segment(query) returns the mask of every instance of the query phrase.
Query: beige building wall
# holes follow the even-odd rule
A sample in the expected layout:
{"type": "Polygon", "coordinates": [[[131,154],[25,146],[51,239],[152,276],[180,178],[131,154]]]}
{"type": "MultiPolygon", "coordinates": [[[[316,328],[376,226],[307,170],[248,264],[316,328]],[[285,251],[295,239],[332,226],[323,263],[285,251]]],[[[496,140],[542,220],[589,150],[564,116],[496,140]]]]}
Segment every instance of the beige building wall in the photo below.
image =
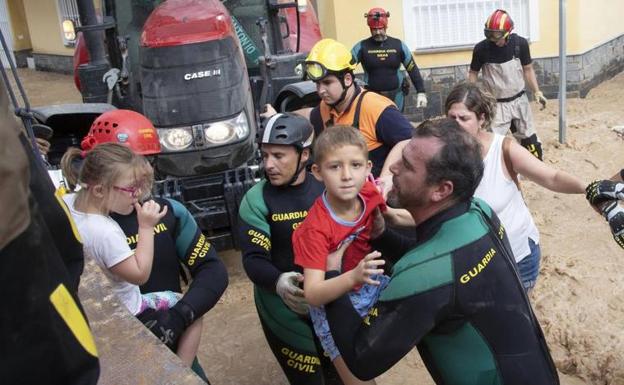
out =
{"type": "Polygon", "coordinates": [[[63,41],[57,6],[55,0],[26,0],[24,4],[25,11],[28,18],[28,25],[33,51],[36,53],[58,55],[72,56],[74,50],[64,46],[63,41]]]}
{"type": "MultiPolygon", "coordinates": [[[[567,0],[567,55],[582,54],[616,37],[624,35],[624,23],[620,20],[624,12],[624,0],[567,0]]],[[[334,38],[350,47],[358,41],[370,35],[363,16],[366,11],[375,6],[382,7],[390,12],[388,34],[404,40],[403,14],[403,0],[342,0],[320,0],[319,5],[319,14],[323,36],[334,38]]],[[[538,0],[539,26],[539,39],[530,44],[532,56],[536,58],[558,56],[559,44],[559,0],[538,0]]],[[[468,64],[471,59],[472,48],[463,50],[432,53],[414,53],[418,66],[426,68],[468,64]]]]}
{"type": "Polygon", "coordinates": [[[602,44],[624,34],[624,21],[621,19],[624,14],[624,1],[620,0],[595,0],[591,1],[583,0],[568,0],[568,13],[567,24],[568,35],[571,41],[567,45],[569,52],[575,54],[579,54],[602,44]]]}
{"type": "Polygon", "coordinates": [[[7,2],[8,10],[11,22],[11,27],[13,38],[13,47],[14,51],[19,51],[32,48],[26,15],[23,2],[22,0],[13,0],[7,2]]]}

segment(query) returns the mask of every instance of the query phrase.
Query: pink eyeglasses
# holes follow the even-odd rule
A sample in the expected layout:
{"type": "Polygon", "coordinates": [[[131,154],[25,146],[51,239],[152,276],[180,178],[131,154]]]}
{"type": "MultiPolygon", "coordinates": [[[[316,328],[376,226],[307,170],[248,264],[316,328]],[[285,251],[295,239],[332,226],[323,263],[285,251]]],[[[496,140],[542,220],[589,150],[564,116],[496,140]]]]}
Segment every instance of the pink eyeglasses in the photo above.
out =
{"type": "Polygon", "coordinates": [[[127,187],[113,186],[114,189],[120,191],[122,191],[128,193],[134,198],[135,198],[139,195],[140,187],[133,186],[127,187]]]}

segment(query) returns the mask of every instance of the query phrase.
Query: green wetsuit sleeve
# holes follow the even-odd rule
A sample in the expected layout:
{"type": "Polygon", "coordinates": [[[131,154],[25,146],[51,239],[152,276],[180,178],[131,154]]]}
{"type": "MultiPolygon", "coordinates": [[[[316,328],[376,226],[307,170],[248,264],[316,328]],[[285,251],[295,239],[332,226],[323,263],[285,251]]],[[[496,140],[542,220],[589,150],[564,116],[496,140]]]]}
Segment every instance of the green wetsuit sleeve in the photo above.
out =
{"type": "MultiPolygon", "coordinates": [[[[419,343],[424,336],[434,328],[437,319],[443,317],[452,296],[453,288],[451,284],[445,284],[402,298],[390,300],[380,299],[370,310],[368,315],[363,320],[354,309],[348,295],[344,295],[335,301],[325,305],[327,317],[334,340],[345,362],[353,374],[363,380],[370,380],[382,374],[395,364],[419,343]]],[[[328,272],[326,279],[336,276],[338,272],[328,272]]]]}
{"type": "Polygon", "coordinates": [[[424,82],[417,65],[413,58],[412,54],[408,47],[401,41],[402,53],[403,60],[402,62],[412,82],[418,93],[424,93],[425,91],[424,82]]]}
{"type": "Polygon", "coordinates": [[[239,210],[239,235],[244,269],[253,283],[274,293],[277,280],[282,272],[273,264],[271,254],[271,233],[270,226],[267,220],[268,213],[268,209],[263,197],[263,188],[265,181],[262,181],[254,186],[246,193],[241,202],[239,210]]]}
{"type": "Polygon", "coordinates": [[[173,210],[177,221],[176,230],[176,249],[179,259],[188,269],[192,278],[191,284],[181,300],[191,306],[195,313],[196,318],[200,317],[212,308],[218,302],[228,285],[228,275],[225,266],[218,256],[215,249],[202,232],[189,211],[178,201],[167,199],[173,210]]]}

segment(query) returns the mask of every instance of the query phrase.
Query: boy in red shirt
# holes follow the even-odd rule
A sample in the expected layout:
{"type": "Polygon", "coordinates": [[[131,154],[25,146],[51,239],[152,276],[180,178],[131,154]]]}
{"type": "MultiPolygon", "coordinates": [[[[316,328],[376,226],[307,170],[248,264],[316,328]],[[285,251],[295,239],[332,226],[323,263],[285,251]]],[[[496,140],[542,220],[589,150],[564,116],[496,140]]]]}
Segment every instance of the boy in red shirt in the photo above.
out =
{"type": "Polygon", "coordinates": [[[295,263],[304,268],[304,296],[311,306],[310,313],[315,331],[345,384],[375,384],[374,380],[363,383],[351,373],[340,356],[330,332],[323,305],[349,291],[352,302],[363,318],[390,279],[376,268],[384,262],[372,259],[378,257],[379,253],[371,253],[370,236],[373,225],[374,211],[378,208],[385,211],[385,201],[369,177],[372,164],[368,159],[368,151],[364,139],[358,130],[349,126],[334,126],[323,131],[315,142],[313,154],[315,159],[312,171],[316,178],[324,182],[326,189],[313,205],[304,221],[293,234],[293,248],[295,256],[295,263]],[[342,275],[325,281],[327,255],[335,251],[344,252],[342,275]]]}

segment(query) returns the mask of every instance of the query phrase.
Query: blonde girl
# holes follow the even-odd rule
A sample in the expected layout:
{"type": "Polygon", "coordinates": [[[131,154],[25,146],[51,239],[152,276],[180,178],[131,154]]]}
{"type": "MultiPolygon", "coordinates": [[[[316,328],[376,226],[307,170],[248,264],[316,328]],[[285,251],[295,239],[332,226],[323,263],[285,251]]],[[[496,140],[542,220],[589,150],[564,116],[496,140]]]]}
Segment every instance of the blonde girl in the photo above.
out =
{"type": "MultiPolygon", "coordinates": [[[[63,197],[75,221],[82,239],[85,255],[94,259],[112,283],[113,290],[120,300],[133,315],[137,316],[147,309],[159,310],[173,306],[182,295],[169,291],[141,295],[139,285],[147,282],[151,271],[154,253],[154,227],[167,212],[167,206],[161,208],[153,199],[141,204],[137,201],[151,186],[153,175],[147,161],[123,145],[112,143],[105,143],[97,146],[86,154],[77,148],[70,148],[64,155],[61,162],[63,171],[72,190],[77,186],[81,188],[73,194],[68,194],[63,197]],[[129,215],[135,209],[137,213],[139,227],[137,247],[133,252],[129,247],[124,233],[117,223],[109,216],[110,212],[129,215]],[[75,167],[80,157],[84,157],[79,167],[75,167]]],[[[183,362],[190,366],[197,352],[201,330],[201,324],[198,320],[189,326],[180,338],[177,353],[183,362]]]]}

